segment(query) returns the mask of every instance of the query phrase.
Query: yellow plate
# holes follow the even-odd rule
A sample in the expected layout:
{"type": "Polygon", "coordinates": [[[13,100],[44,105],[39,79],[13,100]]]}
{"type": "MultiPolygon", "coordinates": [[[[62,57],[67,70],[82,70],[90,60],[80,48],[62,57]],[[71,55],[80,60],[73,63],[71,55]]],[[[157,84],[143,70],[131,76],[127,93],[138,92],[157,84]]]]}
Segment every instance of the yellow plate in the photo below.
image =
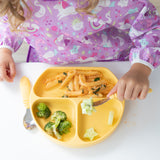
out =
{"type": "MultiPolygon", "coordinates": [[[[87,70],[97,70],[102,72],[105,78],[109,78],[115,83],[117,82],[117,78],[115,76],[111,71],[106,68],[102,67],[50,67],[40,75],[32,89],[30,99],[31,112],[36,123],[42,132],[55,142],[64,146],[73,147],[85,147],[97,144],[107,138],[116,128],[120,122],[123,114],[124,108],[124,102],[125,101],[121,102],[116,99],[109,100],[108,102],[95,108],[98,110],[91,115],[86,115],[82,114],[81,105],[80,105],[84,98],[63,98],[59,97],[64,93],[64,90],[55,87],[55,88],[49,90],[45,90],[43,85],[46,78],[47,77],[56,75],[61,72],[69,71],[74,69],[87,70]],[[50,109],[52,113],[58,110],[64,111],[67,115],[67,119],[72,123],[72,126],[69,133],[62,135],[61,141],[54,137],[49,135],[44,131],[44,127],[46,123],[50,121],[50,116],[48,119],[38,118],[36,115],[37,110],[36,105],[41,102],[45,103],[50,109]],[[85,131],[90,128],[94,128],[98,135],[93,141],[89,141],[83,137],[85,131]],[[114,111],[114,120],[112,126],[108,125],[108,118],[110,110],[114,111]]],[[[102,98],[94,98],[93,101],[100,100],[102,98]]]]}

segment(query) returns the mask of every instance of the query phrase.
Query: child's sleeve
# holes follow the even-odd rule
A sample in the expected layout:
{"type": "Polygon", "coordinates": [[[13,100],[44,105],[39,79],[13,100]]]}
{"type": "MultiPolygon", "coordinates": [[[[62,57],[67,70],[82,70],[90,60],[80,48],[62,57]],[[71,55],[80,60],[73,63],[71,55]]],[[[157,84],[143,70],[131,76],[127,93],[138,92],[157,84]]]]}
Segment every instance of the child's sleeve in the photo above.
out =
{"type": "Polygon", "coordinates": [[[21,45],[23,41],[23,39],[20,34],[13,32],[10,30],[9,24],[6,16],[2,17],[0,17],[0,48],[7,48],[11,50],[12,52],[12,53],[17,51],[21,45]]]}
{"type": "Polygon", "coordinates": [[[150,67],[152,71],[153,70],[160,65],[160,18],[156,9],[151,3],[147,2],[144,3],[146,3],[140,12],[138,16],[132,25],[131,30],[130,28],[129,35],[134,45],[134,46],[130,51],[130,58],[129,58],[132,64],[137,63],[141,63],[150,67]]]}

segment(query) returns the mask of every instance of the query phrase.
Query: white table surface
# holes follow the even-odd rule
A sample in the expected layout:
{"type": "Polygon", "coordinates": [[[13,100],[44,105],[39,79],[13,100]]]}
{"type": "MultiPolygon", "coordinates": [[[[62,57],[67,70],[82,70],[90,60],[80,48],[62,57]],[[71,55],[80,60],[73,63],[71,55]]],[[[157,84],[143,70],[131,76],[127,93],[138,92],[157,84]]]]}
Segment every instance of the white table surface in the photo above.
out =
{"type": "MultiPolygon", "coordinates": [[[[92,159],[93,160],[97,159],[102,160],[152,160],[150,159],[159,160],[160,158],[160,105],[158,99],[160,99],[160,69],[155,70],[150,77],[150,86],[153,90],[152,94],[148,94],[147,98],[144,100],[126,101],[125,109],[122,120],[117,128],[111,136],[110,136],[102,142],[93,146],[85,148],[69,148],[58,145],[49,139],[37,129],[33,131],[29,131],[25,129],[22,122],[25,111],[25,109],[23,105],[19,87],[20,78],[24,75],[28,77],[33,85],[35,81],[44,70],[51,66],[51,65],[39,63],[22,63],[20,64],[16,64],[17,71],[17,75],[13,83],[1,82],[0,85],[0,113],[0,159],[7,160],[46,160],[52,159],[63,160],[77,160],[81,159],[86,160],[92,159]]],[[[108,68],[119,78],[126,72],[127,72],[130,66],[129,62],[96,62],[96,63],[73,65],[76,66],[99,66],[108,68]]]]}

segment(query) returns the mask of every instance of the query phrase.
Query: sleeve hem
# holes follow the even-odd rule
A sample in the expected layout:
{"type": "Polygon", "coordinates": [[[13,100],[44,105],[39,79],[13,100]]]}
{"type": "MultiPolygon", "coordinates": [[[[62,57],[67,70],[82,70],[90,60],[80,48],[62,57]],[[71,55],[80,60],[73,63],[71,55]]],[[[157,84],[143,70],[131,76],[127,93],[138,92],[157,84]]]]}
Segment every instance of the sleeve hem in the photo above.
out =
{"type": "Polygon", "coordinates": [[[132,65],[135,63],[139,63],[143,64],[147,66],[153,71],[154,71],[154,69],[153,65],[148,62],[145,61],[140,59],[136,59],[132,61],[131,64],[132,65]]]}
{"type": "Polygon", "coordinates": [[[0,45],[0,48],[6,48],[10,50],[11,50],[12,53],[14,53],[14,49],[7,45],[0,45]]]}

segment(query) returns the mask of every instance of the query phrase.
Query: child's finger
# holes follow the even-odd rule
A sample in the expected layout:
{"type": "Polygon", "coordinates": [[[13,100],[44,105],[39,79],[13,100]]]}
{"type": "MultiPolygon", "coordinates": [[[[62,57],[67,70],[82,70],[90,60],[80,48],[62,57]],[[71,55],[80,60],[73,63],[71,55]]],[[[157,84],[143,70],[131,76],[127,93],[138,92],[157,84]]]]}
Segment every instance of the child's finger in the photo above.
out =
{"type": "Polygon", "coordinates": [[[16,69],[15,64],[16,63],[12,62],[9,64],[10,74],[10,78],[13,79],[14,78],[16,74],[16,69]]]}
{"type": "Polygon", "coordinates": [[[107,97],[109,97],[113,94],[117,92],[117,85],[118,87],[117,83],[107,95],[107,97]]]}
{"type": "Polygon", "coordinates": [[[0,69],[0,81],[3,81],[3,78],[1,72],[1,67],[0,69]]]}
{"type": "Polygon", "coordinates": [[[139,96],[141,92],[141,88],[139,87],[135,87],[137,88],[134,88],[131,99],[134,100],[139,97],[139,96]]]}
{"type": "Polygon", "coordinates": [[[0,70],[0,74],[2,79],[7,81],[10,82],[11,81],[7,74],[7,70],[5,66],[1,66],[0,70]]]}
{"type": "Polygon", "coordinates": [[[147,96],[148,92],[148,89],[150,89],[146,87],[144,88],[143,89],[139,95],[138,99],[139,97],[139,99],[143,99],[147,96]]]}
{"type": "Polygon", "coordinates": [[[134,87],[135,86],[129,85],[127,85],[124,93],[124,98],[127,100],[131,99],[134,87]]]}
{"type": "Polygon", "coordinates": [[[0,69],[0,81],[3,81],[4,79],[4,74],[3,76],[4,72],[4,70],[3,72],[4,68],[1,64],[0,69]]]}
{"type": "Polygon", "coordinates": [[[122,84],[118,84],[117,91],[117,96],[120,101],[123,101],[126,88],[126,84],[124,83],[120,83],[122,84]]]}

